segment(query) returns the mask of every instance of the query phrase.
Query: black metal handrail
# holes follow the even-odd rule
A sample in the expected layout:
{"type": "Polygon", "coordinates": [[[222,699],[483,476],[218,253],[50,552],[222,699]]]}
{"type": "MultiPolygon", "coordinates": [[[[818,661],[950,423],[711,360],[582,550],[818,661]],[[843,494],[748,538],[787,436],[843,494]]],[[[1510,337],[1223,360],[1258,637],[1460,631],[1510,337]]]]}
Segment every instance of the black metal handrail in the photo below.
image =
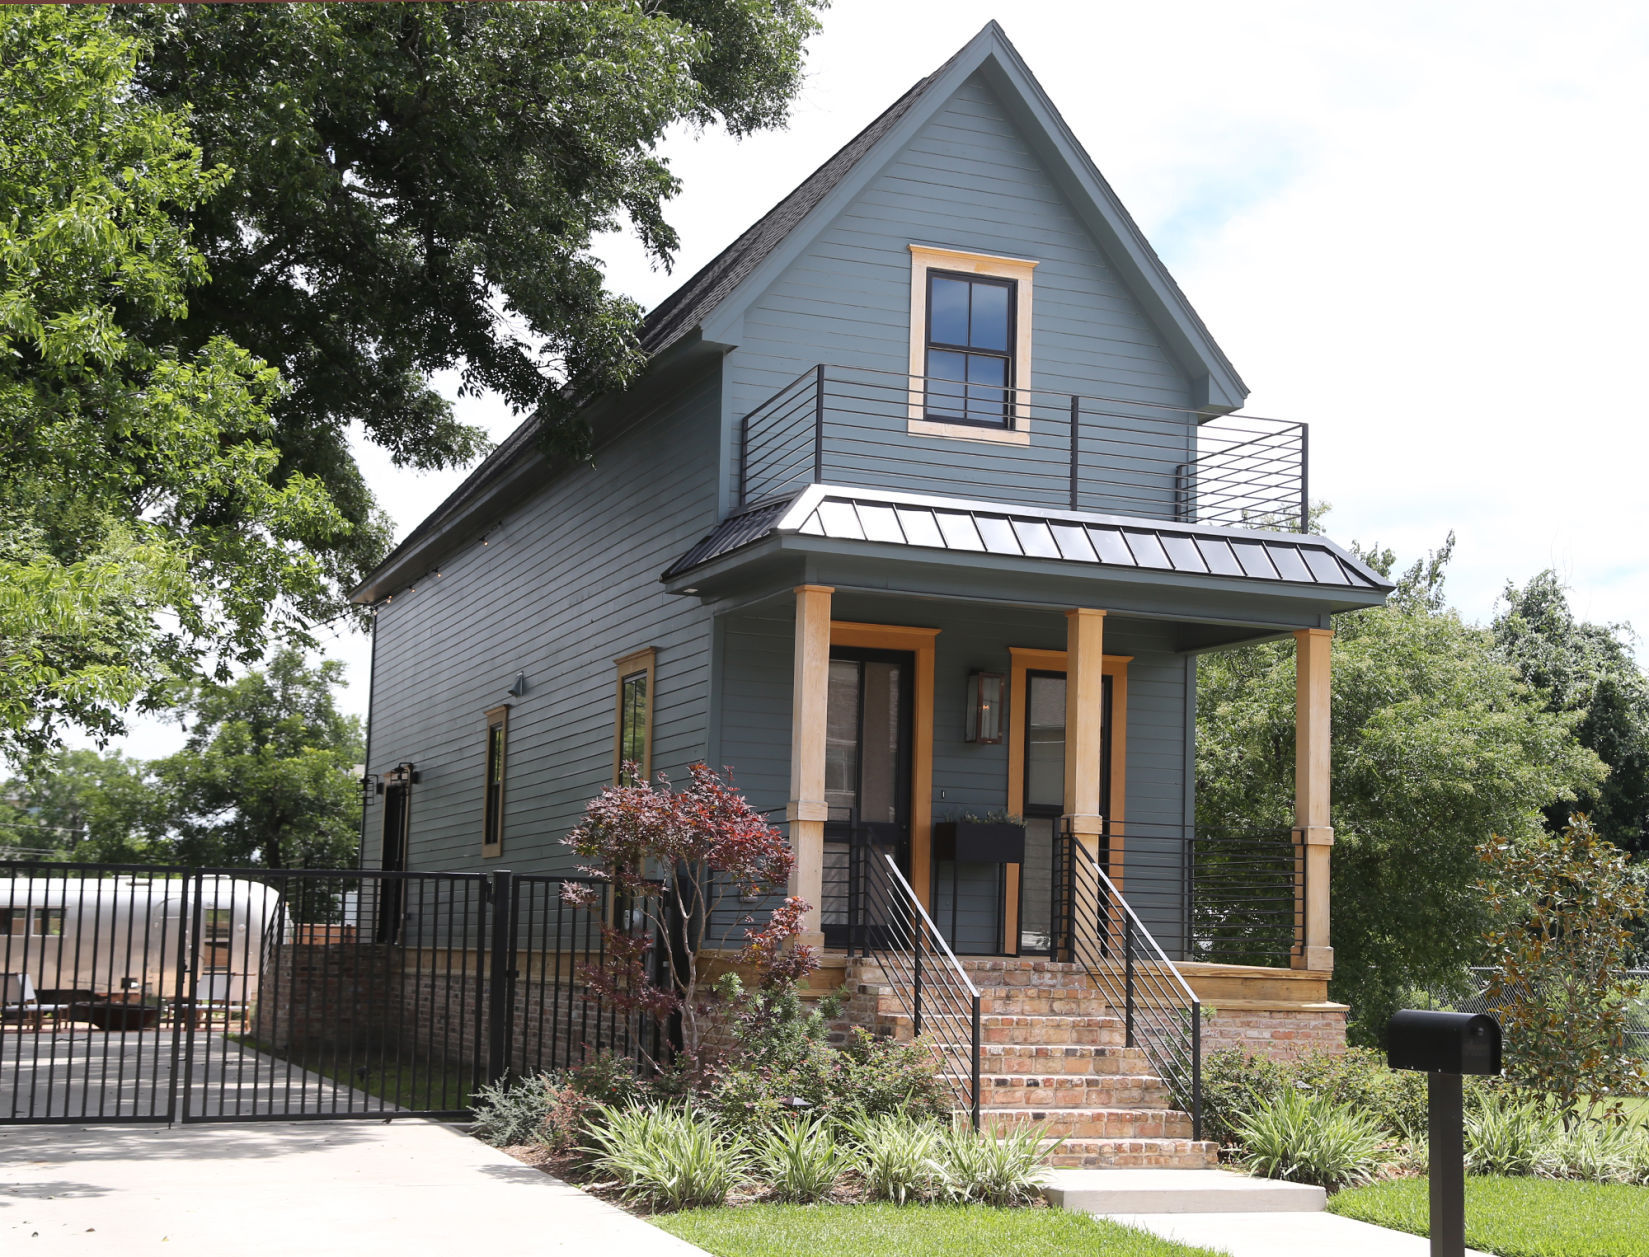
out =
{"type": "Polygon", "coordinates": [[[978,416],[979,398],[957,398],[954,383],[874,369],[816,364],[745,415],[739,430],[739,507],[832,479],[865,487],[930,487],[934,480],[967,482],[975,495],[1009,502],[1225,526],[1306,530],[1309,522],[1308,433],[1306,424],[1247,415],[1205,416],[1188,408],[1115,398],[1016,388],[987,390],[988,409],[1001,423],[971,423],[980,433],[1013,431],[1013,443],[962,441],[914,444],[905,439],[908,420],[952,425],[978,416]]]}
{"type": "Polygon", "coordinates": [[[914,1036],[927,1034],[940,1059],[940,1075],[977,1130],[980,1124],[981,996],[890,854],[867,842],[855,841],[850,846],[849,876],[851,901],[849,953],[875,960],[911,1022],[914,1036]]]}
{"type": "Polygon", "coordinates": [[[1088,849],[1066,828],[1055,847],[1055,958],[1080,964],[1091,981],[1124,1020],[1126,1045],[1139,1048],[1192,1121],[1194,1140],[1202,1138],[1201,1009],[1198,997],[1088,849]]]}

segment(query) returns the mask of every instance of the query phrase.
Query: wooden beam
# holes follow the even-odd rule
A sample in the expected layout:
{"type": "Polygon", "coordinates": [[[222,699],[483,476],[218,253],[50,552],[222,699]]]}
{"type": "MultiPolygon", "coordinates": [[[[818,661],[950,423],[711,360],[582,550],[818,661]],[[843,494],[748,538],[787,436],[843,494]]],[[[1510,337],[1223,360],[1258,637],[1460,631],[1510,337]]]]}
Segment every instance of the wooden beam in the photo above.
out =
{"type": "Polygon", "coordinates": [[[803,585],[795,588],[796,602],[793,671],[790,798],[787,809],[791,843],[795,858],[788,888],[789,895],[802,897],[810,906],[797,942],[821,948],[823,943],[820,909],[822,900],[824,827],[829,814],[825,798],[826,744],[829,667],[831,586],[803,585]]]}
{"type": "Polygon", "coordinates": [[[1303,940],[1293,959],[1294,967],[1331,973],[1334,957],[1330,943],[1330,857],[1334,839],[1330,811],[1331,749],[1331,660],[1332,630],[1308,629],[1295,631],[1297,650],[1296,723],[1296,804],[1295,835],[1305,885],[1297,891],[1303,923],[1303,940]]]}

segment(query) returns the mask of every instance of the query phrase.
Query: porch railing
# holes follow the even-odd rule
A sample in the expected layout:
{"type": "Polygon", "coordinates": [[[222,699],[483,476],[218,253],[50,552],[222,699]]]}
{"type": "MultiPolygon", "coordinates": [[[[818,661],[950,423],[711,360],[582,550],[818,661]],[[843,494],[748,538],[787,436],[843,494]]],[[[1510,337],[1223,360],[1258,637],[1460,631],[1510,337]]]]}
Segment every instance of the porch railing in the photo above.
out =
{"type": "Polygon", "coordinates": [[[1306,870],[1295,831],[1283,828],[1227,832],[1193,826],[1128,822],[1109,828],[1099,851],[1102,867],[1168,954],[1177,960],[1276,967],[1289,967],[1302,944],[1306,870]]]}
{"type": "Polygon", "coordinates": [[[981,996],[899,869],[893,855],[867,842],[855,842],[849,847],[849,954],[876,960],[893,995],[911,1021],[913,1036],[927,1035],[939,1057],[941,1077],[977,1130],[980,1123],[981,996]]]}
{"type": "Polygon", "coordinates": [[[1059,901],[1055,918],[1055,958],[1080,964],[1125,1024],[1126,1046],[1139,1048],[1193,1122],[1193,1139],[1202,1139],[1201,1008],[1198,997],[1097,861],[1068,830],[1060,834],[1055,851],[1055,888],[1059,901]]]}
{"type": "Polygon", "coordinates": [[[1307,425],[1255,416],[1231,415],[1208,420],[1186,408],[1106,397],[1088,397],[1035,389],[980,389],[960,397],[956,383],[870,369],[820,364],[795,379],[747,414],[740,425],[738,479],[740,508],[818,482],[836,481],[869,488],[935,490],[966,483],[969,496],[1017,504],[1227,526],[1306,530],[1309,504],[1307,425]],[[1013,430],[1015,441],[910,441],[906,429],[912,418],[948,424],[971,421],[980,433],[1013,430]]]}

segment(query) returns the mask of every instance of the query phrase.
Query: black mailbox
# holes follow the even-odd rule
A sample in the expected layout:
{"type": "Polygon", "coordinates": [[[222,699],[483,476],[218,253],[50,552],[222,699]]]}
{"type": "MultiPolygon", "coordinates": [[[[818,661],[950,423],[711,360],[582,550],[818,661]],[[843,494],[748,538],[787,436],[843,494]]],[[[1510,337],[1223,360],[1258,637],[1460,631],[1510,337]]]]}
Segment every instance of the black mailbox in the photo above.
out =
{"type": "Polygon", "coordinates": [[[1498,1075],[1501,1071],[1501,1031],[1494,1018],[1481,1014],[1412,1010],[1403,1010],[1394,1014],[1388,1024],[1388,1064],[1390,1068],[1451,1075],[1498,1075]]]}

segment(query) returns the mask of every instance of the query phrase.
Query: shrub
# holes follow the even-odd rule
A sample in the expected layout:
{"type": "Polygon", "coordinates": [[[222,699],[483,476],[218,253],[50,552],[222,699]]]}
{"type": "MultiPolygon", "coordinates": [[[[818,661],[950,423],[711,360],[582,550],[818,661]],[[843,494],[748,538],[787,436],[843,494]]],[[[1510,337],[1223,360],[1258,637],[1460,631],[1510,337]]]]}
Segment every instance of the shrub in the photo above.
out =
{"type": "Polygon", "coordinates": [[[1046,1178],[1046,1162],[1058,1144],[1044,1146],[1038,1125],[1022,1124],[1004,1132],[974,1131],[969,1124],[957,1119],[938,1141],[937,1158],[941,1171],[941,1191],[951,1199],[960,1202],[977,1202],[998,1207],[1026,1204],[1036,1199],[1046,1178]]]}
{"type": "Polygon", "coordinates": [[[888,1114],[862,1118],[850,1122],[850,1137],[858,1154],[860,1172],[871,1198],[901,1204],[925,1199],[933,1195],[940,1185],[943,1170],[936,1158],[945,1129],[933,1121],[915,1121],[888,1114]]]}
{"type": "Polygon", "coordinates": [[[1465,1126],[1466,1166],[1471,1173],[1481,1175],[1532,1175],[1539,1169],[1558,1130],[1555,1120],[1536,1103],[1515,1101],[1507,1097],[1488,1097],[1467,1111],[1465,1126]]]}
{"type": "Polygon", "coordinates": [[[802,1119],[777,1125],[768,1131],[757,1151],[757,1161],[763,1180],[778,1200],[797,1203],[812,1203],[829,1196],[851,1163],[851,1158],[838,1141],[830,1126],[820,1119],[802,1119]]]}
{"type": "Polygon", "coordinates": [[[471,1133],[494,1146],[507,1146],[543,1142],[544,1123],[552,1104],[551,1093],[556,1087],[555,1079],[546,1073],[519,1079],[506,1079],[498,1083],[484,1085],[475,1092],[471,1133]]]}
{"type": "Polygon", "coordinates": [[[1607,1183],[1613,1182],[1626,1183],[1637,1181],[1639,1165],[1644,1157],[1639,1129],[1619,1120],[1578,1121],[1565,1129],[1555,1125],[1546,1144],[1538,1168],[1549,1177],[1575,1178],[1607,1183]]]}
{"type": "Polygon", "coordinates": [[[1203,1073],[1203,1111],[1205,1136],[1224,1144],[1237,1143],[1236,1131],[1243,1115],[1290,1092],[1300,1091],[1322,1096],[1340,1106],[1374,1119],[1392,1139],[1405,1139],[1409,1131],[1424,1130],[1426,1119],[1426,1084],[1423,1075],[1388,1069],[1380,1052],[1354,1047],[1341,1054],[1312,1053],[1288,1063],[1252,1056],[1234,1048],[1214,1054],[1205,1061],[1203,1073]]]}
{"type": "Polygon", "coordinates": [[[596,1169],[613,1175],[626,1198],[657,1208],[676,1209],[719,1205],[750,1168],[750,1153],[742,1141],[721,1131],[711,1117],[683,1108],[649,1108],[638,1105],[621,1108],[604,1105],[599,1106],[599,1122],[591,1127],[588,1152],[596,1169]]]}
{"type": "Polygon", "coordinates": [[[1387,1135],[1373,1118],[1342,1107],[1323,1095],[1292,1091],[1262,1104],[1240,1121],[1236,1133],[1247,1169],[1256,1174],[1337,1188],[1368,1181],[1382,1163],[1387,1135]]]}

